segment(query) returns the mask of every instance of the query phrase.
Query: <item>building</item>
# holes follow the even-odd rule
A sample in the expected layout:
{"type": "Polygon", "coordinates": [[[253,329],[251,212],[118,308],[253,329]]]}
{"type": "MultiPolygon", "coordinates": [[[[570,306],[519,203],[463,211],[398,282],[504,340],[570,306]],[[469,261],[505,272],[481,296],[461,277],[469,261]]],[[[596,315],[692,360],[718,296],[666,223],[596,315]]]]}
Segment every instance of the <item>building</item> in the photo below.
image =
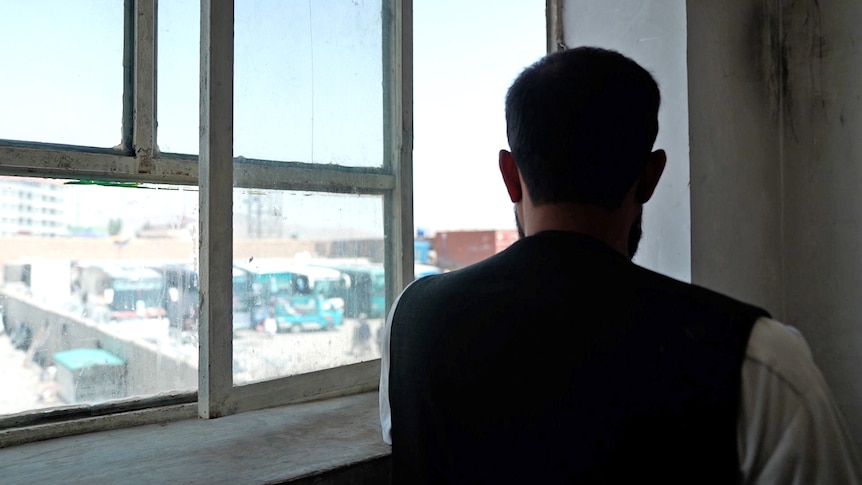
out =
{"type": "Polygon", "coordinates": [[[517,230],[470,230],[437,232],[430,247],[436,253],[436,263],[439,267],[450,270],[466,266],[487,258],[505,249],[518,239],[517,230]]]}
{"type": "Polygon", "coordinates": [[[52,237],[66,236],[68,232],[64,211],[65,201],[62,182],[54,180],[28,177],[1,176],[0,181],[0,236],[29,236],[52,237]]]}

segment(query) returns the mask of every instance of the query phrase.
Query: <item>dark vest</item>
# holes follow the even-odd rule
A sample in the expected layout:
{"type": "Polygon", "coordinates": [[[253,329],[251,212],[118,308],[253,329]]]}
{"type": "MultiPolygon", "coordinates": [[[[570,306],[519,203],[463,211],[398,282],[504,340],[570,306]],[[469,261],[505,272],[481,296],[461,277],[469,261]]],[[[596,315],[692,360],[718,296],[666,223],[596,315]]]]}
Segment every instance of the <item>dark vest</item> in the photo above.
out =
{"type": "Polygon", "coordinates": [[[391,336],[389,393],[392,415],[394,483],[730,483],[738,482],[737,417],[740,401],[741,368],[751,327],[765,311],[702,288],[674,280],[637,266],[598,241],[572,233],[547,232],[521,240],[503,252],[468,268],[415,281],[402,296],[395,312],[391,336]]]}

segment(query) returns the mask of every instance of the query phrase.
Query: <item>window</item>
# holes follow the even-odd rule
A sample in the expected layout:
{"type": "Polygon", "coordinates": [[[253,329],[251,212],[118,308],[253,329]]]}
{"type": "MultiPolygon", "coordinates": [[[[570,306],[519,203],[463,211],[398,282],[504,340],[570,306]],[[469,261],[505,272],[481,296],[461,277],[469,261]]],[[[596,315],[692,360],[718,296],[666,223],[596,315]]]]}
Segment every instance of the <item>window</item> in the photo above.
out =
{"type": "Polygon", "coordinates": [[[412,277],[411,44],[410,1],[395,0],[236,2],[130,0],[94,0],[0,6],[0,35],[17,48],[10,65],[22,66],[0,80],[0,192],[32,203],[4,210],[41,213],[39,220],[4,213],[1,299],[5,332],[0,343],[38,365],[35,381],[17,382],[0,404],[0,429],[7,444],[124,424],[120,416],[92,426],[78,417],[176,404],[162,415],[215,417],[282,404],[375,389],[379,373],[377,345],[356,346],[354,340],[382,326],[382,312],[373,313],[412,277]],[[62,422],[33,432],[26,425],[62,422]],[[8,401],[19,395],[24,407],[8,401]]]}

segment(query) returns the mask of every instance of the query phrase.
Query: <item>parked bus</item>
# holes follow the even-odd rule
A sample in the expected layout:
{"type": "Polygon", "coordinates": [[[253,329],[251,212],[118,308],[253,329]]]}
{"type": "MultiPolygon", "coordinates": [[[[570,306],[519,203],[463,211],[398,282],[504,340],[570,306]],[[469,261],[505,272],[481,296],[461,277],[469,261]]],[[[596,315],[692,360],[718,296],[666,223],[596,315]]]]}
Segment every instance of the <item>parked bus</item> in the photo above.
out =
{"type": "MultiPolygon", "coordinates": [[[[316,260],[314,264],[323,267],[335,269],[348,277],[349,281],[344,290],[342,297],[345,303],[345,316],[351,318],[384,318],[387,311],[385,300],[385,275],[382,264],[362,261],[333,259],[331,260],[316,260]]],[[[416,279],[434,274],[442,273],[442,269],[436,266],[420,263],[414,263],[414,275],[416,279]]]]}
{"type": "Polygon", "coordinates": [[[199,306],[199,275],[192,263],[184,262],[166,262],[164,263],[154,263],[151,267],[160,273],[164,281],[163,303],[169,323],[169,328],[182,334],[196,335],[198,330],[199,306]]]}
{"type": "Polygon", "coordinates": [[[81,297],[85,313],[90,319],[103,322],[147,318],[162,318],[166,316],[164,301],[165,285],[162,275],[154,269],[142,266],[107,262],[103,263],[81,263],[76,267],[75,286],[81,297]]]}
{"type": "Polygon", "coordinates": [[[254,327],[261,325],[268,319],[274,319],[278,331],[288,330],[297,331],[309,328],[330,329],[342,325],[344,314],[344,288],[349,283],[342,273],[334,269],[311,266],[289,260],[260,260],[256,259],[251,262],[239,262],[234,265],[240,272],[234,275],[234,285],[235,311],[247,308],[249,324],[254,327]]]}
{"type": "Polygon", "coordinates": [[[418,262],[414,264],[414,274],[415,280],[426,276],[443,273],[443,269],[437,266],[418,262]]]}
{"type": "Polygon", "coordinates": [[[323,267],[337,270],[348,278],[340,296],[344,301],[344,315],[349,318],[381,318],[385,312],[385,276],[383,266],[378,264],[362,262],[331,260],[318,260],[314,264],[323,267]]]}

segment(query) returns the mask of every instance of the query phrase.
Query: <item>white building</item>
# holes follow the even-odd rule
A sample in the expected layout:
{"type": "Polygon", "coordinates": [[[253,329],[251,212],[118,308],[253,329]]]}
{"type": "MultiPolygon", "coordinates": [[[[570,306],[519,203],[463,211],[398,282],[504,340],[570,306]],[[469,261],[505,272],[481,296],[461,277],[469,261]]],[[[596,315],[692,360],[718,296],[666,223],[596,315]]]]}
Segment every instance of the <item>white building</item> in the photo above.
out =
{"type": "Polygon", "coordinates": [[[25,177],[0,176],[0,236],[26,235],[48,237],[64,236],[68,234],[64,211],[65,204],[64,189],[62,182],[53,180],[25,177]]]}

